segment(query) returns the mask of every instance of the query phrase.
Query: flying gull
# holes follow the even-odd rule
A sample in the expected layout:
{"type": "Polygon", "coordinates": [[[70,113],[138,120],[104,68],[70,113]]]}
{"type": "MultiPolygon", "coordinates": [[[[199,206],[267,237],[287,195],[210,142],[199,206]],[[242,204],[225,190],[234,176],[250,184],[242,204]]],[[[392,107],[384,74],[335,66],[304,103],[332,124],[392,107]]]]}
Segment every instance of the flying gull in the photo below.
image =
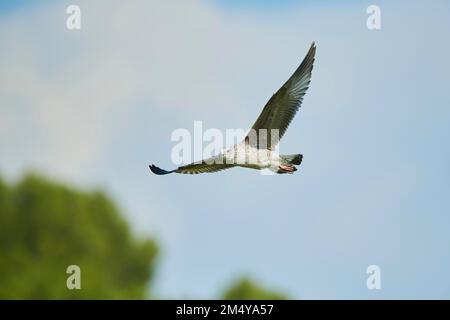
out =
{"type": "Polygon", "coordinates": [[[280,155],[274,150],[279,140],[285,133],[291,121],[300,107],[311,80],[311,75],[315,58],[316,47],[314,42],[299,67],[280,89],[275,93],[267,103],[248,134],[243,141],[213,157],[182,166],[170,171],[164,170],[154,165],[149,166],[151,171],[158,175],[164,175],[172,173],[190,174],[209,173],[228,169],[236,166],[261,170],[267,169],[279,174],[287,173],[291,174],[297,170],[296,166],[301,164],[303,158],[302,154],[280,155]]]}

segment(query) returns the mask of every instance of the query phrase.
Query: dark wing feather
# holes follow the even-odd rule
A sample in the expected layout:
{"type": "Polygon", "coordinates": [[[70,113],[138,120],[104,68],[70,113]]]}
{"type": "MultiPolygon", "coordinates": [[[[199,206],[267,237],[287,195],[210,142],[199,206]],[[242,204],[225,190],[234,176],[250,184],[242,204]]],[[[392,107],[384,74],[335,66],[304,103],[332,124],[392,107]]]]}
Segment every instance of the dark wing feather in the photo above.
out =
{"type": "Polygon", "coordinates": [[[248,135],[245,141],[260,148],[274,149],[278,142],[275,136],[272,141],[271,129],[279,129],[278,140],[282,138],[295,115],[301,105],[304,96],[309,86],[311,78],[311,74],[315,57],[316,47],[313,42],[306,56],[301,64],[293,74],[287,81],[271,98],[267,103],[252,128],[252,132],[257,134],[254,136],[248,135]],[[267,135],[260,131],[260,129],[267,129],[267,135]],[[258,139],[253,138],[258,137],[258,139]]]}

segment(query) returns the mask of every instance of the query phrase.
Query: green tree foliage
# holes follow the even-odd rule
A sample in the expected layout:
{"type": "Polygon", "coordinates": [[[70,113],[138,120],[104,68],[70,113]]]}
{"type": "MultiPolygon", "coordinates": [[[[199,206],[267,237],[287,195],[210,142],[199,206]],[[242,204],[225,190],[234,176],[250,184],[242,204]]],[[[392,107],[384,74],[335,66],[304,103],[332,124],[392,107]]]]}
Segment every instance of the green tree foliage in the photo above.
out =
{"type": "Polygon", "coordinates": [[[288,298],[282,294],[272,291],[262,287],[258,284],[246,277],[244,277],[237,280],[229,289],[225,291],[222,298],[225,300],[283,300],[288,298]]]}
{"type": "Polygon", "coordinates": [[[30,175],[24,178],[16,185],[8,185],[0,179],[0,298],[15,299],[90,299],[94,298],[115,299],[123,298],[139,299],[148,297],[148,285],[153,273],[157,249],[154,241],[147,239],[139,240],[132,236],[128,226],[121,216],[114,203],[101,192],[81,192],[36,176],[30,175]],[[66,283],[68,276],[65,271],[69,265],[78,265],[81,269],[81,290],[68,290],[66,283]]]}

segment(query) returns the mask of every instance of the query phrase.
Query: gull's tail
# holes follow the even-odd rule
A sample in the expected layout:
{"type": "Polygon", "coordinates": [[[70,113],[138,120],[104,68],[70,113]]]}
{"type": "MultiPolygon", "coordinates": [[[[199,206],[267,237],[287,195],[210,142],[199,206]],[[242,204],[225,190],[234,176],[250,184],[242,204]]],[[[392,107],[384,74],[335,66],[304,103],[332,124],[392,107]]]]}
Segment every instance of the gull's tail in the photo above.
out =
{"type": "Polygon", "coordinates": [[[302,161],[303,157],[303,155],[299,154],[294,154],[292,155],[280,155],[280,158],[286,162],[286,163],[294,165],[300,165],[302,161]]]}

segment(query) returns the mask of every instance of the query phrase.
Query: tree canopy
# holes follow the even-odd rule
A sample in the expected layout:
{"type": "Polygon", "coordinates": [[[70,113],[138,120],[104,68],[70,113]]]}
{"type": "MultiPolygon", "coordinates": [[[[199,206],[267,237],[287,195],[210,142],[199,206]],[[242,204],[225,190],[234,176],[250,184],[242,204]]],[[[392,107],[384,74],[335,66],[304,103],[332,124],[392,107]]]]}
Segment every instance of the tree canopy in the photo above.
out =
{"type": "Polygon", "coordinates": [[[155,242],[150,239],[137,239],[132,236],[128,226],[111,200],[99,191],[87,192],[79,191],[34,175],[28,175],[15,185],[9,186],[0,180],[0,253],[0,298],[16,299],[50,299],[95,298],[114,299],[119,298],[138,299],[147,297],[147,286],[153,274],[157,248],[155,242]],[[69,265],[78,265],[81,271],[81,290],[67,290],[66,281],[69,276],[66,272],[69,265]]]}
{"type": "Polygon", "coordinates": [[[263,287],[247,277],[243,277],[239,279],[226,290],[222,298],[225,300],[283,300],[288,298],[284,295],[275,291],[269,290],[263,287]]]}

